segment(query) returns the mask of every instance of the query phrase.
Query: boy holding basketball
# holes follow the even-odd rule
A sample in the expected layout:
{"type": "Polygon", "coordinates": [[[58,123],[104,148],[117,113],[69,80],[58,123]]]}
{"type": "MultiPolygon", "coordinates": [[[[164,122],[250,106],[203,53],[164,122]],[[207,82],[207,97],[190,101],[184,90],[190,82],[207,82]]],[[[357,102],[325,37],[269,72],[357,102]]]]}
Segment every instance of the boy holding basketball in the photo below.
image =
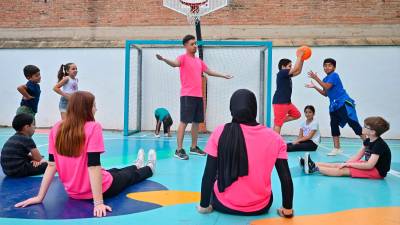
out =
{"type": "Polygon", "coordinates": [[[293,68],[291,60],[285,58],[280,60],[278,65],[279,71],[277,75],[276,82],[277,88],[273,97],[274,123],[274,131],[280,134],[282,125],[287,122],[299,119],[301,116],[301,114],[294,104],[293,105],[291,101],[292,89],[292,78],[300,74],[301,73],[304,61],[303,59],[304,51],[300,49],[296,52],[297,58],[293,68]]]}
{"type": "Polygon", "coordinates": [[[200,58],[196,57],[197,47],[196,38],[192,35],[186,35],[183,39],[183,45],[186,50],[186,54],[181,55],[175,60],[167,59],[158,54],[156,55],[157,59],[163,61],[172,67],[179,67],[180,69],[181,90],[180,105],[181,110],[180,117],[181,121],[178,128],[177,139],[177,148],[174,156],[179,159],[186,160],[189,158],[182,146],[183,142],[184,134],[186,128],[189,123],[192,123],[192,142],[190,150],[190,154],[205,156],[205,152],[197,146],[197,142],[199,123],[204,122],[204,109],[203,104],[202,81],[202,77],[203,73],[213,76],[228,79],[232,78],[232,76],[218,73],[209,69],[205,63],[200,58]]]}
{"type": "Polygon", "coordinates": [[[340,131],[339,127],[344,127],[347,123],[352,128],[354,132],[364,140],[366,138],[362,133],[362,128],[358,121],[358,119],[355,107],[355,101],[349,96],[344,88],[338,73],[335,72],[336,66],[336,61],[331,58],[326,58],[323,63],[324,72],[328,75],[322,80],[318,77],[318,74],[312,71],[308,72],[309,77],[317,82],[322,88],[317,87],[312,81],[305,86],[308,88],[312,88],[322,95],[329,98],[330,102],[329,110],[330,112],[330,120],[331,132],[333,139],[334,145],[334,149],[327,155],[334,156],[342,152],[340,148],[340,131]]]}

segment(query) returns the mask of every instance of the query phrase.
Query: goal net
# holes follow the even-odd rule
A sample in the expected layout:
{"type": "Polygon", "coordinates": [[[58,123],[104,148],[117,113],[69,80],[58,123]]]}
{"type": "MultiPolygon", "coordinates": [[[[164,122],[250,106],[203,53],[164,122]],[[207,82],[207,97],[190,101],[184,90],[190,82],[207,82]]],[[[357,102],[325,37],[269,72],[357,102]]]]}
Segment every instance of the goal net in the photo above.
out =
{"type": "MultiPolygon", "coordinates": [[[[180,83],[179,68],[173,68],[156,58],[156,54],[161,54],[164,58],[173,59],[186,52],[180,41],[127,40],[125,54],[125,83],[124,124],[124,135],[129,135],[135,132],[151,130],[155,129],[154,109],[162,107],[167,108],[171,115],[174,123],[171,129],[176,130],[180,120],[180,83]]],[[[205,122],[207,131],[211,131],[216,127],[231,120],[229,105],[230,98],[234,91],[244,88],[252,91],[256,94],[258,105],[258,121],[263,124],[270,125],[271,109],[271,60],[272,46],[271,42],[231,41],[205,41],[198,43],[203,45],[204,61],[210,69],[234,76],[234,78],[229,80],[212,77],[207,77],[206,93],[205,122]]]]}

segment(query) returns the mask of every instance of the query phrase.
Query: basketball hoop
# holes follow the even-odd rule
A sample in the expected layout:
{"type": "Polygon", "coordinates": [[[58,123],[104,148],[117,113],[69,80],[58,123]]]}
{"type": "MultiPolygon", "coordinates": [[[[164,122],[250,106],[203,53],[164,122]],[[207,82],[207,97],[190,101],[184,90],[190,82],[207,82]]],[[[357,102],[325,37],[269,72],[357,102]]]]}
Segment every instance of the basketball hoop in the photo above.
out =
{"type": "Polygon", "coordinates": [[[187,16],[188,22],[191,24],[196,24],[200,21],[200,17],[204,16],[210,13],[227,6],[230,0],[163,0],[163,6],[182,14],[187,16]]]}
{"type": "Polygon", "coordinates": [[[179,0],[181,4],[182,4],[191,8],[187,14],[187,17],[188,23],[192,24],[197,24],[200,20],[201,15],[200,14],[200,7],[207,4],[208,2],[208,0],[179,0]]]}

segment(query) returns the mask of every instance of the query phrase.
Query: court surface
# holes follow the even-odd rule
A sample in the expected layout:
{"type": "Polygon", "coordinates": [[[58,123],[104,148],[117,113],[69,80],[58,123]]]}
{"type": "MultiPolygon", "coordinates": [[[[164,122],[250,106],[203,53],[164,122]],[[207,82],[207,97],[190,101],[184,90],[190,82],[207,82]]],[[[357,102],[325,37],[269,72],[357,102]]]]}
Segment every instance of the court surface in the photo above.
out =
{"type": "MultiPolygon", "coordinates": [[[[215,212],[207,215],[198,214],[195,208],[198,203],[205,157],[191,156],[189,161],[176,160],[173,156],[173,151],[176,147],[175,135],[171,138],[162,137],[158,139],[149,132],[142,132],[129,137],[123,137],[121,133],[105,131],[104,135],[106,148],[106,153],[102,155],[102,165],[106,168],[119,167],[132,164],[139,149],[144,148],[146,152],[151,148],[156,149],[158,158],[156,174],[148,180],[129,188],[122,194],[105,202],[113,208],[113,212],[106,217],[100,219],[91,217],[92,205],[90,201],[79,201],[68,198],[56,176],[43,204],[21,209],[16,209],[12,206],[17,202],[38,193],[41,177],[34,177],[18,179],[5,178],[0,171],[0,224],[5,225],[34,224],[55,224],[59,225],[70,224],[167,224],[175,225],[198,224],[228,225],[251,224],[302,224],[311,225],[315,224],[390,225],[400,224],[400,156],[400,140],[387,140],[392,152],[392,170],[384,180],[374,180],[343,178],[332,178],[319,175],[308,176],[303,173],[298,164],[297,157],[305,153],[289,153],[289,162],[295,189],[294,207],[296,217],[290,220],[277,217],[276,210],[281,204],[280,182],[275,171],[272,177],[274,201],[269,213],[265,215],[256,217],[245,217],[226,215],[215,212]]],[[[321,147],[315,152],[311,153],[312,158],[318,161],[338,162],[343,161],[350,155],[355,153],[362,145],[359,139],[342,139],[344,154],[334,157],[329,157],[325,155],[333,145],[330,139],[324,137],[321,147]]],[[[39,130],[33,137],[43,156],[47,154],[47,130],[39,130]]],[[[12,133],[13,129],[3,128],[0,131],[0,147],[12,133]]],[[[203,149],[209,135],[201,135],[199,139],[199,146],[203,149]]],[[[191,137],[187,134],[183,145],[188,149],[191,137]]]]}

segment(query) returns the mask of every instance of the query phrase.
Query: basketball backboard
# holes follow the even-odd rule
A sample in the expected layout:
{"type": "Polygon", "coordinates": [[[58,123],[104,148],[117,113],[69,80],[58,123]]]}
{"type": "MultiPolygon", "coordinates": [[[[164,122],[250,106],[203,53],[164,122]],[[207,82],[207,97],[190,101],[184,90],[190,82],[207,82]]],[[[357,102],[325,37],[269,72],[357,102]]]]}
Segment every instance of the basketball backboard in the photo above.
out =
{"type": "Polygon", "coordinates": [[[228,5],[229,4],[229,0],[163,0],[163,6],[170,9],[182,14],[186,15],[190,19],[189,17],[197,17],[194,19],[199,19],[200,17],[222,8],[228,5]]]}

